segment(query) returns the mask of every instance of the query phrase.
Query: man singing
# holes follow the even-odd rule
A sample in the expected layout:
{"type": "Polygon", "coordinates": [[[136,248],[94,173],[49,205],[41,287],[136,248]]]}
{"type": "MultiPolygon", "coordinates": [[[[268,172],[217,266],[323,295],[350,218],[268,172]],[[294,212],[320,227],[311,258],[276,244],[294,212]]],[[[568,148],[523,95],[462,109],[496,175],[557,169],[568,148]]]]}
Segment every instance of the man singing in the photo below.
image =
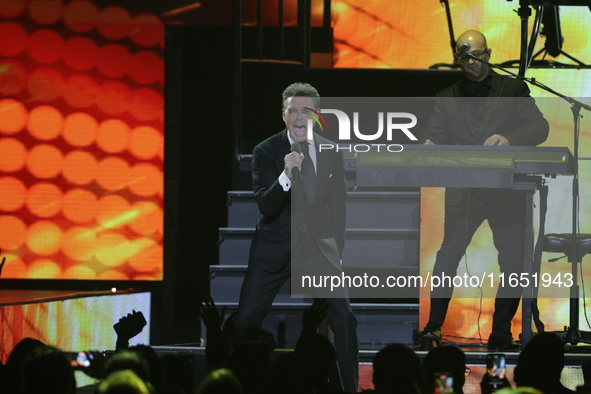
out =
{"type": "MultiPolygon", "coordinates": [[[[315,133],[311,133],[312,139],[308,139],[308,122],[314,110],[319,111],[320,98],[315,88],[305,83],[294,83],[286,88],[282,95],[283,103],[282,116],[287,128],[262,142],[254,148],[252,159],[253,187],[260,213],[251,247],[248,267],[241,290],[237,320],[239,327],[260,326],[272,307],[272,303],[280,288],[290,277],[293,267],[299,272],[339,275],[342,271],[341,260],[344,245],[346,188],[342,155],[334,150],[319,150],[320,144],[330,144],[330,141],[315,133]]],[[[351,310],[348,292],[344,289],[338,298],[328,298],[328,323],[334,333],[334,337],[338,366],[345,391],[356,392],[358,379],[358,342],[356,329],[357,321],[351,310]]]]}

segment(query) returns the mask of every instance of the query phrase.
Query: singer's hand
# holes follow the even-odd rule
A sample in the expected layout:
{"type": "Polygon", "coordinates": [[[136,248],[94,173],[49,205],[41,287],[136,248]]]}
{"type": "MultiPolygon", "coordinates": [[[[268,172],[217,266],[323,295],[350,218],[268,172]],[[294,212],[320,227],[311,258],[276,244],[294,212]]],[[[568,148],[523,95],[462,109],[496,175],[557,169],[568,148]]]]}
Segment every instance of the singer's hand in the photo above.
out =
{"type": "Polygon", "coordinates": [[[432,142],[432,141],[428,139],[422,144],[425,145],[434,145],[436,144],[432,142]]]}
{"type": "Polygon", "coordinates": [[[285,167],[285,173],[288,177],[289,179],[293,181],[292,176],[292,169],[295,168],[301,169],[301,164],[304,157],[302,154],[298,154],[297,152],[292,152],[288,154],[287,154],[284,159],[285,167]]]}
{"type": "Polygon", "coordinates": [[[510,144],[508,140],[503,136],[498,134],[495,134],[491,136],[484,142],[483,146],[510,146],[510,144]]]}

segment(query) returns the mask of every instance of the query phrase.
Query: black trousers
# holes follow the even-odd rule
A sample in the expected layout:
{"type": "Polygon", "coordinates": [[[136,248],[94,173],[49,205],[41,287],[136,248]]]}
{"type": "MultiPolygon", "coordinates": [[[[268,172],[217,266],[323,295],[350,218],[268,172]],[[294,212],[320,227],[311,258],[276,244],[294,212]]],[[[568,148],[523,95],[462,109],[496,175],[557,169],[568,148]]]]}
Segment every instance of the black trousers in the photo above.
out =
{"type": "MultiPolygon", "coordinates": [[[[249,263],[240,294],[239,309],[237,317],[238,328],[253,326],[260,327],[271,309],[273,301],[282,286],[291,277],[291,264],[287,264],[284,268],[276,272],[267,272],[249,263]]],[[[329,307],[327,319],[330,327],[334,334],[335,349],[337,354],[337,361],[343,384],[343,390],[351,392],[358,392],[358,352],[357,321],[352,311],[348,297],[340,298],[327,298],[329,307]]],[[[341,273],[331,266],[313,243],[308,242],[304,245],[299,245],[293,255],[294,260],[305,260],[304,265],[308,267],[320,267],[320,273],[330,271],[334,274],[341,273]]]]}
{"type": "MultiPolygon", "coordinates": [[[[458,266],[474,234],[484,220],[488,220],[493,236],[493,241],[498,253],[499,270],[507,276],[513,273],[522,273],[524,257],[526,194],[518,191],[498,189],[446,189],[444,232],[444,239],[441,247],[437,254],[433,275],[456,275],[458,266]]],[[[499,339],[507,339],[511,337],[511,321],[517,311],[522,290],[518,287],[499,287],[496,296],[491,335],[499,339]]],[[[453,287],[435,288],[431,293],[431,304],[429,324],[443,325],[453,291],[453,287]]]]}

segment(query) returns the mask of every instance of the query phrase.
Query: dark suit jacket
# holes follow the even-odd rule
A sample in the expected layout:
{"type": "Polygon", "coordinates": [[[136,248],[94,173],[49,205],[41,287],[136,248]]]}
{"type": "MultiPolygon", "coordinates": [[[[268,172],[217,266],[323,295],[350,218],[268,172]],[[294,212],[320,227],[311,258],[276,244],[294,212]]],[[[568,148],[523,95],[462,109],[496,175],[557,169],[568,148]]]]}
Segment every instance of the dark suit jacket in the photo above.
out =
{"type": "Polygon", "coordinates": [[[312,204],[306,207],[296,201],[297,210],[292,211],[292,198],[294,186],[292,183],[292,190],[285,192],[277,180],[284,169],[284,157],[291,151],[286,129],[262,142],[254,148],[252,159],[252,169],[253,187],[260,214],[250,251],[249,264],[257,265],[265,271],[272,272],[280,270],[290,261],[292,247],[297,244],[299,232],[304,230],[306,225],[312,238],[328,261],[339,269],[344,243],[344,235],[346,215],[345,201],[346,189],[342,154],[333,150],[318,151],[319,144],[330,144],[330,141],[315,133],[314,136],[317,153],[316,168],[317,173],[315,198],[312,204]],[[292,240],[292,222],[295,236],[292,240]]]}
{"type": "Polygon", "coordinates": [[[527,86],[523,81],[504,76],[493,74],[491,84],[491,91],[489,97],[481,98],[461,97],[459,82],[443,90],[438,93],[433,115],[423,136],[422,141],[429,139],[436,144],[453,145],[482,145],[486,139],[494,134],[498,134],[506,137],[512,146],[535,146],[545,141],[548,135],[549,125],[536,105],[527,86]],[[475,124],[472,109],[475,101],[479,101],[483,104],[484,114],[482,121],[475,124]]]}
{"type": "MultiPolygon", "coordinates": [[[[433,115],[430,120],[421,142],[429,138],[434,144],[455,145],[482,145],[488,137],[498,134],[507,138],[511,146],[535,146],[545,141],[549,131],[549,125],[536,105],[527,86],[523,81],[504,76],[493,74],[491,82],[491,90],[489,96],[480,98],[468,97],[461,97],[460,86],[461,81],[443,90],[438,93],[433,115]],[[474,108],[479,106],[483,108],[482,121],[474,122],[474,108]]],[[[445,200],[446,218],[465,217],[464,209],[469,193],[468,189],[456,188],[446,188],[445,200]]],[[[486,191],[487,194],[495,193],[501,195],[508,192],[486,191]]],[[[517,209],[516,215],[522,211],[517,209]]]]}

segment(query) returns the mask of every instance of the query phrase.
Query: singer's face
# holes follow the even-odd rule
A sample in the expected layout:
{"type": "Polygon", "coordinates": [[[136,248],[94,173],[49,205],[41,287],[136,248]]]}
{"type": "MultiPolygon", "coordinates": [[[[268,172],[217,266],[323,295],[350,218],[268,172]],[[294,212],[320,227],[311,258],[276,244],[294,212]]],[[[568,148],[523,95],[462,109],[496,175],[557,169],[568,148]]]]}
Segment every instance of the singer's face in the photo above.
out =
{"type": "MultiPolygon", "coordinates": [[[[460,62],[460,65],[465,74],[468,79],[475,81],[479,81],[485,78],[488,74],[490,67],[484,63],[468,57],[463,57],[460,62]]],[[[490,49],[487,49],[484,44],[479,44],[481,45],[471,47],[471,48],[467,53],[471,54],[478,58],[489,61],[490,57],[490,49]]]]}
{"type": "Polygon", "coordinates": [[[302,142],[307,140],[307,127],[308,119],[312,119],[309,114],[311,112],[305,108],[314,108],[313,98],[309,97],[304,97],[294,96],[289,98],[285,102],[284,109],[282,115],[284,121],[292,139],[296,142],[302,142]]]}

